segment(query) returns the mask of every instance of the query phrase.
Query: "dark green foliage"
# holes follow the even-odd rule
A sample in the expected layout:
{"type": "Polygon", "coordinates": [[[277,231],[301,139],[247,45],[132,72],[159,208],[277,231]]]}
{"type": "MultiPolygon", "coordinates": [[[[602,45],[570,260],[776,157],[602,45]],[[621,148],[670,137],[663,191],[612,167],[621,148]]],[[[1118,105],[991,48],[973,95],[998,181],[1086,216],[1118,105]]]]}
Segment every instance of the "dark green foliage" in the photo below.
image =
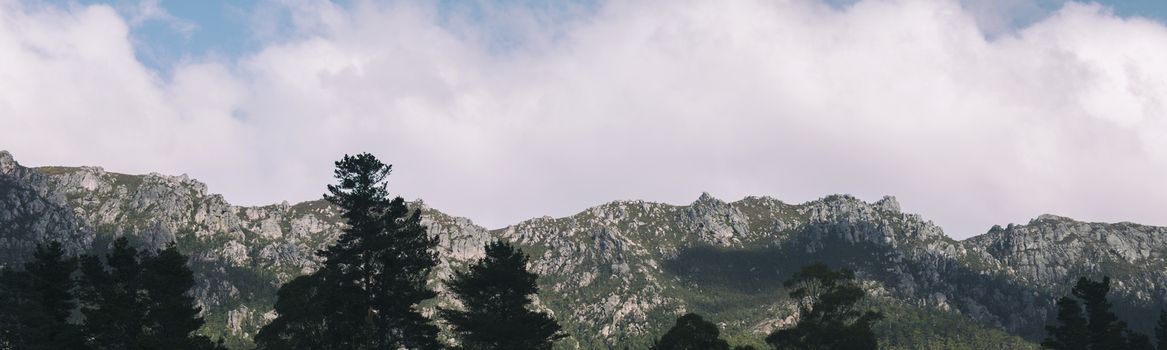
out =
{"type": "Polygon", "coordinates": [[[80,308],[85,321],[83,328],[92,349],[215,349],[220,347],[204,336],[193,334],[203,323],[193,299],[187,294],[194,285],[193,274],[186,265],[187,258],[172,245],[156,253],[140,252],[123,237],[114,241],[113,247],[103,260],[94,256],[82,257],[81,269],[80,308]]]}
{"type": "Polygon", "coordinates": [[[318,253],[325,260],[323,266],[310,277],[304,277],[281,288],[276,305],[278,318],[258,333],[255,341],[260,349],[383,349],[387,348],[434,349],[439,347],[436,335],[439,330],[415,309],[419,303],[437,295],[426,286],[428,273],[438,262],[433,250],[438,240],[429,236],[420,222],[420,212],[410,211],[401,197],[390,199],[385,181],[392,168],[369,154],[355,156],[346,156],[336,163],[335,175],[339,184],[329,186],[325,199],[339,207],[348,226],[335,244],[318,253]],[[292,309],[311,304],[320,312],[304,312],[292,309]],[[285,299],[304,302],[300,304],[291,304],[285,299]]]}
{"type": "Polygon", "coordinates": [[[1167,310],[1160,309],[1158,322],[1154,330],[1157,343],[1157,350],[1167,350],[1167,310]]]}
{"type": "Polygon", "coordinates": [[[508,349],[521,350],[550,349],[555,340],[564,337],[557,322],[548,314],[532,310],[530,297],[538,292],[537,275],[527,270],[528,256],[508,243],[497,241],[486,245],[484,258],[470,266],[467,271],[457,272],[448,284],[449,289],[463,305],[462,310],[441,309],[440,314],[451,326],[460,343],[460,348],[469,350],[508,349]]]}
{"type": "Polygon", "coordinates": [[[862,309],[856,305],[865,297],[865,292],[855,281],[854,273],[846,269],[834,271],[824,264],[820,263],[804,267],[785,283],[786,288],[793,288],[789,296],[798,302],[800,313],[799,322],[792,328],[778,330],[766,337],[766,342],[777,349],[844,349],[853,350],[878,348],[878,342],[871,328],[874,323],[883,317],[880,313],[862,309]]]}
{"type": "Polygon", "coordinates": [[[79,348],[84,346],[79,328],[69,323],[68,318],[76,304],[72,292],[74,284],[71,276],[76,267],[76,259],[67,256],[60,243],[52,242],[46,245],[38,245],[31,260],[25,264],[23,272],[6,270],[0,272],[0,348],[31,349],[56,349],[79,348]]]}
{"type": "MultiPolygon", "coordinates": [[[[1110,278],[1105,276],[1100,282],[1083,277],[1078,280],[1071,292],[1072,297],[1067,296],[1058,300],[1057,326],[1047,326],[1048,337],[1042,342],[1042,346],[1047,349],[1098,350],[1121,349],[1144,350],[1155,349],[1149,337],[1130,329],[1126,322],[1120,320],[1112,310],[1112,304],[1107,298],[1110,288],[1110,278]],[[1079,300],[1085,309],[1079,307],[1079,300]]],[[[1161,322],[1167,317],[1161,313],[1161,322]]]]}
{"type": "Polygon", "coordinates": [[[1087,328],[1087,321],[1083,315],[1082,310],[1078,302],[1074,299],[1067,296],[1059,299],[1057,303],[1057,316],[1058,326],[1046,326],[1049,335],[1041,344],[1043,348],[1058,350],[1084,350],[1088,349],[1089,341],[1089,334],[1087,328]]]}
{"type": "Polygon", "coordinates": [[[1118,318],[1112,310],[1112,305],[1107,298],[1110,288],[1110,277],[1104,277],[1102,281],[1095,281],[1082,277],[1077,283],[1072,290],[1071,294],[1081,300],[1084,306],[1088,323],[1087,328],[1089,339],[1090,349],[1094,350],[1109,349],[1119,349],[1124,347],[1126,340],[1123,334],[1126,325],[1119,322],[1118,318]]]}
{"type": "Polygon", "coordinates": [[[328,284],[323,282],[323,274],[318,273],[298,277],[285,284],[279,289],[274,309],[280,315],[261,330],[256,337],[256,343],[263,349],[328,349],[328,329],[325,323],[320,321],[310,322],[330,313],[331,307],[328,303],[331,299],[326,297],[328,284]]]}
{"type": "Polygon", "coordinates": [[[192,271],[187,267],[187,257],[180,253],[173,243],[155,254],[142,257],[142,266],[141,285],[146,297],[145,327],[151,331],[145,339],[146,347],[162,349],[200,349],[213,348],[212,343],[206,336],[191,335],[203,325],[204,321],[199,315],[201,310],[197,305],[194,298],[188,293],[195,285],[192,271]]]}
{"type": "Polygon", "coordinates": [[[727,342],[719,337],[720,332],[716,324],[706,321],[698,314],[690,313],[677,318],[675,325],[670,329],[652,346],[651,350],[729,350],[730,348],[727,342]]]}
{"type": "Polygon", "coordinates": [[[93,349],[128,349],[140,339],[145,316],[145,308],[140,293],[140,281],[141,267],[139,262],[137,249],[130,246],[126,238],[116,240],[111,251],[106,255],[104,265],[101,259],[95,256],[86,256],[82,258],[81,267],[82,275],[80,292],[81,312],[85,318],[84,331],[93,349]]]}
{"type": "Polygon", "coordinates": [[[1144,334],[1132,331],[1129,329],[1123,332],[1126,339],[1127,349],[1132,350],[1154,350],[1155,347],[1148,336],[1144,334]]]}

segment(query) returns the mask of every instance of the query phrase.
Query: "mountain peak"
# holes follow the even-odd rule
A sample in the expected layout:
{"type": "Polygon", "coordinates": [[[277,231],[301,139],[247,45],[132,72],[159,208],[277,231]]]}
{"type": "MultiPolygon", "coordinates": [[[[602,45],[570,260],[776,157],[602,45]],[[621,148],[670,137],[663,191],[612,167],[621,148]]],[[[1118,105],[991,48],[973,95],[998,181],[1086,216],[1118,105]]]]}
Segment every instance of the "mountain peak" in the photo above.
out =
{"type": "Polygon", "coordinates": [[[11,174],[14,170],[19,165],[14,159],[11,153],[5,150],[0,150],[0,174],[11,174]]]}
{"type": "Polygon", "coordinates": [[[896,197],[888,195],[883,197],[878,201],[873,204],[875,207],[889,211],[896,212],[901,212],[901,208],[896,197]]]}
{"type": "Polygon", "coordinates": [[[1073,219],[1067,217],[1051,214],[1046,213],[1038,216],[1038,217],[1030,221],[1032,222],[1043,221],[1072,221],[1073,219]]]}
{"type": "Polygon", "coordinates": [[[713,196],[708,192],[702,192],[698,199],[694,203],[694,204],[717,203],[725,203],[717,198],[713,196]]]}

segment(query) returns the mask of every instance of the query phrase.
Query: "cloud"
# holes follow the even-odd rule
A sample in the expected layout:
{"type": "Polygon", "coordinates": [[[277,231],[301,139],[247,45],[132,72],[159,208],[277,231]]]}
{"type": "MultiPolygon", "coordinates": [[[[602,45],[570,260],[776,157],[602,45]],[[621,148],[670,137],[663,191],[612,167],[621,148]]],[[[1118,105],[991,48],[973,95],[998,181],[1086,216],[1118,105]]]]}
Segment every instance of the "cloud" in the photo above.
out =
{"type": "Polygon", "coordinates": [[[833,193],[850,193],[869,200],[897,194],[906,209],[935,220],[958,238],[982,232],[994,223],[1023,222],[1046,211],[1084,219],[1167,224],[1159,209],[1167,204],[1167,102],[1167,27],[1151,21],[1118,18],[1099,5],[1071,3],[1017,31],[995,33],[982,11],[955,1],[869,0],[838,7],[814,1],[685,1],[610,2],[583,9],[520,10],[505,5],[463,16],[416,4],[358,2],[350,7],[311,1],[284,1],[294,31],[239,59],[182,63],[164,78],[135,61],[125,19],[106,7],[58,8],[3,1],[0,26],[0,145],[31,164],[99,164],[115,171],[189,173],[236,202],[258,203],[315,198],[330,181],[330,162],[344,153],[370,151],[394,164],[393,190],[493,227],[540,215],[564,215],[612,199],[637,199],[686,204],[704,190],[727,199],[764,194],[795,203],[833,193]],[[491,30],[509,22],[504,37],[491,30]]]}
{"type": "Polygon", "coordinates": [[[158,0],[142,0],[135,3],[126,4],[124,12],[129,16],[128,23],[131,27],[138,27],[150,21],[157,21],[165,23],[174,31],[188,37],[199,28],[198,24],[192,21],[175,17],[159,4],[158,0]]]}

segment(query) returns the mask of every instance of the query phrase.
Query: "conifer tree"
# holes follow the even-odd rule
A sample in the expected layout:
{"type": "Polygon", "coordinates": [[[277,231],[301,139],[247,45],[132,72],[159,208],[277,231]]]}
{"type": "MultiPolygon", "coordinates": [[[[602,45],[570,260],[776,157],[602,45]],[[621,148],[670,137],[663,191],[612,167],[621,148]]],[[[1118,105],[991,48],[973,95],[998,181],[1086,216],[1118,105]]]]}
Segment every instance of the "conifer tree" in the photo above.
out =
{"type": "Polygon", "coordinates": [[[85,322],[83,327],[90,346],[95,350],[131,349],[142,334],[145,311],[139,284],[141,269],[138,250],[130,245],[128,240],[123,237],[115,240],[111,251],[105,256],[104,263],[101,258],[94,256],[86,256],[81,258],[81,269],[82,275],[80,287],[81,312],[84,316],[85,322]]]}
{"type": "Polygon", "coordinates": [[[707,321],[695,313],[688,313],[678,318],[674,326],[658,339],[651,348],[651,350],[729,350],[730,348],[727,342],[719,337],[721,333],[716,325],[707,321]]]}
{"type": "Polygon", "coordinates": [[[1049,335],[1041,344],[1043,348],[1055,350],[1087,350],[1089,343],[1089,334],[1087,328],[1087,321],[1083,315],[1081,308],[1076,300],[1067,296],[1059,299],[1057,303],[1057,320],[1060,325],[1054,326],[1047,326],[1046,328],[1049,335]]]}
{"type": "Polygon", "coordinates": [[[1126,340],[1124,336],[1125,327],[1119,320],[1112,310],[1112,305],[1107,298],[1110,288],[1110,277],[1105,277],[1100,281],[1094,281],[1083,277],[1078,280],[1071,293],[1082,301],[1086,312],[1090,349],[1094,350],[1111,349],[1120,349],[1126,346],[1126,340]]]}
{"type": "Polygon", "coordinates": [[[1153,348],[1150,338],[1129,328],[1125,322],[1119,320],[1117,316],[1112,310],[1112,305],[1107,298],[1110,288],[1110,278],[1105,276],[1101,281],[1095,281],[1084,277],[1079,279],[1071,291],[1071,295],[1058,300],[1057,326],[1047,326],[1048,337],[1041,343],[1043,347],[1049,349],[1100,350],[1123,349],[1149,349],[1153,348]],[[1080,309],[1078,301],[1084,306],[1080,309]]]}
{"type": "Polygon", "coordinates": [[[470,266],[467,271],[457,272],[448,284],[450,290],[463,305],[462,310],[441,309],[440,314],[450,324],[460,343],[460,348],[468,350],[550,350],[554,341],[565,336],[559,332],[561,328],[550,315],[532,310],[530,297],[538,292],[536,283],[537,275],[527,270],[528,257],[521,251],[508,243],[497,241],[486,245],[484,258],[470,266]]]}
{"type": "Polygon", "coordinates": [[[81,312],[85,318],[83,327],[90,347],[94,349],[222,349],[221,344],[215,344],[207,337],[194,333],[205,322],[199,315],[200,311],[189,292],[194,285],[193,273],[187,266],[187,257],[179,252],[173,244],[155,253],[142,252],[131,246],[129,240],[123,237],[116,240],[104,260],[94,256],[83,256],[81,266],[82,275],[80,288],[81,312]]]}
{"type": "Polygon", "coordinates": [[[262,329],[255,339],[260,349],[304,348],[325,349],[438,349],[437,330],[416,308],[420,302],[437,296],[427,285],[428,273],[438,262],[433,250],[437,243],[436,238],[429,236],[420,221],[420,212],[410,210],[401,197],[390,198],[385,181],[392,168],[368,153],[355,156],[346,156],[336,163],[335,175],[339,184],[329,186],[325,198],[340,209],[347,226],[335,244],[318,253],[324,260],[323,266],[311,276],[281,287],[277,304],[277,319],[262,329]],[[321,305],[320,313],[306,313],[279,306],[288,304],[285,298],[321,305]]]}
{"type": "Polygon", "coordinates": [[[1124,325],[1124,336],[1126,339],[1126,349],[1131,350],[1154,350],[1155,346],[1147,335],[1131,330],[1124,325]]]}
{"type": "Polygon", "coordinates": [[[1167,350],[1167,310],[1161,309],[1159,315],[1159,319],[1157,324],[1155,328],[1155,336],[1158,350],[1167,350]]]}
{"type": "Polygon", "coordinates": [[[155,254],[144,256],[142,260],[142,289],[147,297],[144,318],[145,326],[149,331],[143,341],[146,348],[165,349],[211,349],[217,347],[208,337],[194,334],[205,322],[199,315],[201,310],[189,292],[195,285],[193,273],[187,265],[187,257],[179,252],[173,243],[155,254]]]}
{"type": "Polygon", "coordinates": [[[67,256],[60,243],[52,241],[46,245],[37,245],[31,260],[26,263],[23,271],[2,271],[0,275],[0,348],[37,349],[74,349],[83,347],[83,338],[78,327],[69,323],[68,319],[76,304],[73,294],[74,284],[71,276],[76,268],[76,259],[67,256]]]}
{"type": "Polygon", "coordinates": [[[865,292],[854,280],[854,273],[846,269],[835,271],[821,263],[805,266],[784,284],[787,288],[795,288],[790,293],[791,298],[799,302],[800,317],[798,322],[794,327],[775,331],[766,338],[766,342],[776,349],[841,349],[854,350],[878,348],[878,341],[870,327],[883,316],[879,313],[862,309],[856,305],[865,297],[865,292]]]}

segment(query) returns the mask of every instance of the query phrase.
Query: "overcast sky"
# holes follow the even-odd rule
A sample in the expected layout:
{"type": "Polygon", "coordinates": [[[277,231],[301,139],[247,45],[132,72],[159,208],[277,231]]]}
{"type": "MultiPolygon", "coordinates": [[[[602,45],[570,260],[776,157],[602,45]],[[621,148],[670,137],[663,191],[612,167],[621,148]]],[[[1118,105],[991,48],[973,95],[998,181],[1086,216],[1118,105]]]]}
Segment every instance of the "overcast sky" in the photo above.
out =
{"type": "Polygon", "coordinates": [[[1022,223],[1045,212],[1094,221],[1130,221],[1167,226],[1167,2],[1157,0],[1090,3],[1043,0],[833,0],[485,2],[160,1],[0,1],[0,145],[25,165],[98,165],[117,172],[189,174],[238,205],[317,199],[331,179],[332,162],[343,154],[368,151],[394,165],[391,190],[492,228],[543,215],[564,216],[613,199],[638,199],[686,205],[705,191],[728,201],[761,194],[796,203],[844,192],[872,202],[885,194],[897,196],[906,211],[920,213],[957,239],[983,233],[993,224],[1022,223]]]}

